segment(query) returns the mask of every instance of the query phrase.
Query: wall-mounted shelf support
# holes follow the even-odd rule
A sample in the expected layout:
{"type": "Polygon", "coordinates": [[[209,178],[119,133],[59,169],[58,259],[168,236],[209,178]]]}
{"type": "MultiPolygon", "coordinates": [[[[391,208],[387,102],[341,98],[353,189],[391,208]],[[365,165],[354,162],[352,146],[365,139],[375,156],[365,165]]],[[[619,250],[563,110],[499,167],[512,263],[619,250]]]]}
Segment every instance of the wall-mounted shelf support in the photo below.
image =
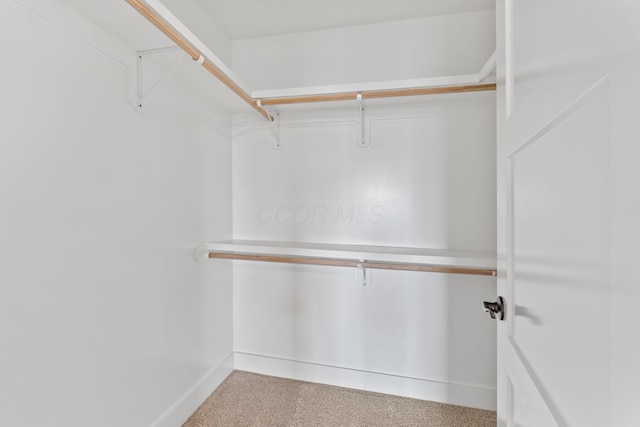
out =
{"type": "Polygon", "coordinates": [[[284,147],[281,141],[281,135],[280,116],[280,112],[270,113],[263,105],[261,100],[257,100],[255,104],[265,112],[267,116],[271,118],[270,123],[270,129],[273,136],[274,140],[273,148],[277,150],[283,149],[284,147]]]}
{"type": "MultiPolygon", "coordinates": [[[[134,106],[137,111],[144,112],[145,110],[144,96],[160,82],[164,77],[161,78],[153,84],[146,90],[144,87],[144,60],[146,56],[168,53],[172,53],[180,50],[179,46],[173,46],[161,48],[136,51],[136,68],[135,91],[135,102],[134,106]]],[[[166,75],[170,74],[174,67],[184,59],[184,57],[177,60],[174,65],[166,75]]]]}
{"type": "Polygon", "coordinates": [[[277,150],[282,150],[284,147],[281,137],[281,121],[280,114],[281,113],[277,112],[270,116],[274,119],[270,123],[272,133],[274,137],[274,141],[273,148],[277,150]]]}
{"type": "Polygon", "coordinates": [[[369,142],[367,138],[366,132],[365,109],[365,103],[363,99],[362,94],[357,94],[357,99],[359,106],[359,113],[360,111],[359,120],[359,145],[361,148],[365,148],[369,146],[369,142]]]}
{"type": "Polygon", "coordinates": [[[362,286],[366,286],[367,284],[367,269],[363,266],[364,260],[360,260],[358,264],[356,266],[358,270],[358,281],[362,286]]]}

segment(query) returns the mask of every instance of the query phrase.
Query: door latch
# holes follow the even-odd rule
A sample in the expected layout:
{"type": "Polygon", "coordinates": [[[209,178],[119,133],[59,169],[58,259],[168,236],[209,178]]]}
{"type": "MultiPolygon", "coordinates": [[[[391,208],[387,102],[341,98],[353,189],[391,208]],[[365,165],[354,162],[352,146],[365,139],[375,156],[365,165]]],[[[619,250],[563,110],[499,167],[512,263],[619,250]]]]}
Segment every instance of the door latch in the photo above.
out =
{"type": "Polygon", "coordinates": [[[488,312],[492,319],[505,320],[505,314],[506,308],[505,303],[503,297],[499,296],[496,302],[492,302],[484,301],[484,312],[488,312]]]}

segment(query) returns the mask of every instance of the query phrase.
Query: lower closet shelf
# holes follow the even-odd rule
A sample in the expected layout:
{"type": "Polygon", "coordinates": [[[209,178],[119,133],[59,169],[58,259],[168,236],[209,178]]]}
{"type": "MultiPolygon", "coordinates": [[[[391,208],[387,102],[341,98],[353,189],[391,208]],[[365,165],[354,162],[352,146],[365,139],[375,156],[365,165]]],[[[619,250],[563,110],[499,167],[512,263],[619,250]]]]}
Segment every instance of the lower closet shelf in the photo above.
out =
{"type": "Polygon", "coordinates": [[[479,275],[496,276],[496,255],[491,252],[441,250],[417,248],[333,244],[321,244],[269,241],[230,240],[207,244],[199,250],[201,254],[199,258],[243,260],[268,262],[348,267],[367,269],[380,269],[479,275]]]}

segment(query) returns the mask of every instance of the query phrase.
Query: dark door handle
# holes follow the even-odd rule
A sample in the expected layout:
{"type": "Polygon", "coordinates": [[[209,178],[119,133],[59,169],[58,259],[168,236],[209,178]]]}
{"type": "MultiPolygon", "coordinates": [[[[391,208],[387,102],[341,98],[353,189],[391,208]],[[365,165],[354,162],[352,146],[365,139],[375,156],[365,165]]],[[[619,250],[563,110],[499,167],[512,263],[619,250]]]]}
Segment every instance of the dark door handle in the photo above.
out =
{"type": "Polygon", "coordinates": [[[496,302],[492,302],[484,301],[484,311],[489,313],[492,319],[505,320],[505,305],[503,297],[499,296],[496,302]]]}

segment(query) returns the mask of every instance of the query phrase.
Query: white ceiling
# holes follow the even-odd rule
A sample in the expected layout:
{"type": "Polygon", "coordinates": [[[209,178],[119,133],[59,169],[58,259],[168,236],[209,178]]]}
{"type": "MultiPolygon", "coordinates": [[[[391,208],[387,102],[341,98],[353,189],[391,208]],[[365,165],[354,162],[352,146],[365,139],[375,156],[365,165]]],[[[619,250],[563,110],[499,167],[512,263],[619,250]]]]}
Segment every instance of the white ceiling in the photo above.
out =
{"type": "MultiPolygon", "coordinates": [[[[495,10],[495,0],[184,0],[200,4],[217,24],[221,26],[231,39],[239,39],[347,26],[368,24],[381,22],[484,10],[495,10]]],[[[98,24],[138,49],[152,48],[167,43],[163,35],[157,30],[149,31],[150,26],[141,16],[132,12],[132,8],[123,0],[62,0],[66,3],[98,24]]]]}
{"type": "Polygon", "coordinates": [[[347,26],[367,24],[389,21],[491,9],[495,9],[495,0],[198,0],[209,13],[224,29],[231,39],[238,39],[347,26]]]}

